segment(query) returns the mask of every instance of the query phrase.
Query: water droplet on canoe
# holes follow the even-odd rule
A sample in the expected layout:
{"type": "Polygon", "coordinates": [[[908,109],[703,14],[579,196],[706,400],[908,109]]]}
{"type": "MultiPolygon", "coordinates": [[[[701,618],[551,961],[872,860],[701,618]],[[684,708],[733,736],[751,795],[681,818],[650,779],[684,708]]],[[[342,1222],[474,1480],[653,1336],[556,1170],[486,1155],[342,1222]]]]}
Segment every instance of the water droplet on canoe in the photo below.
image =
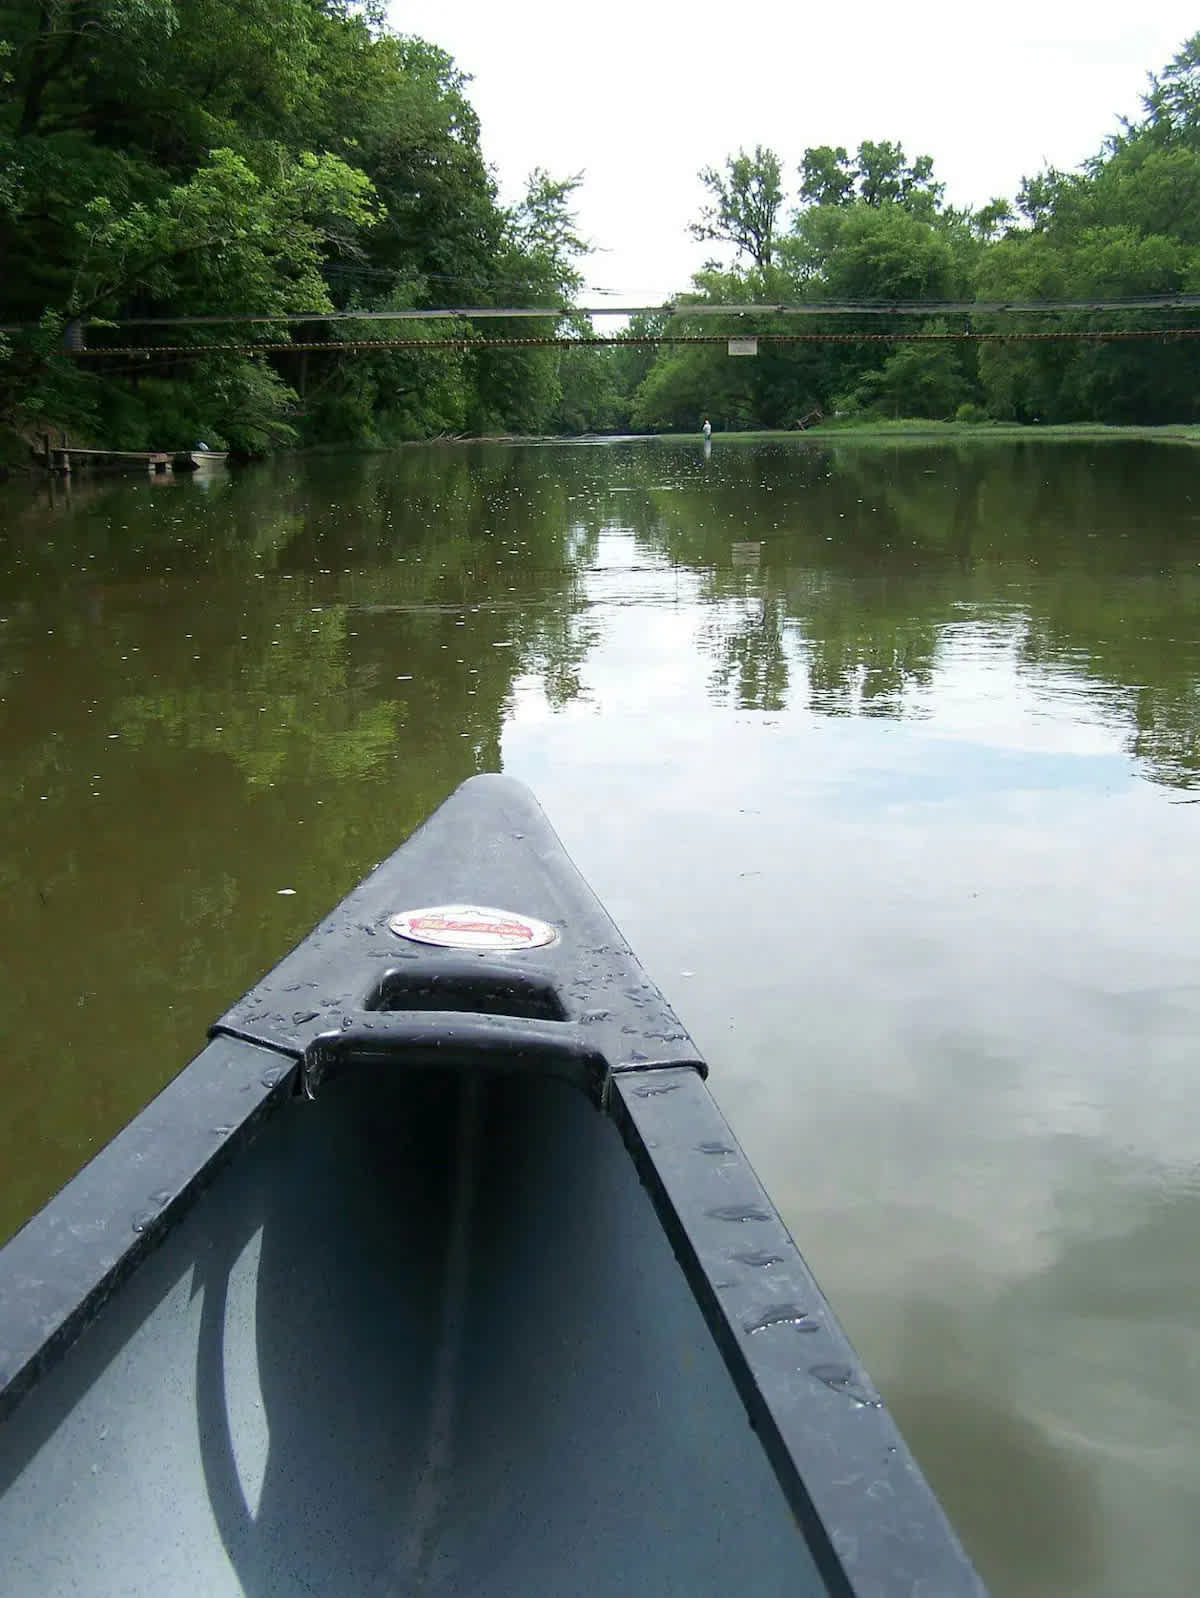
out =
{"type": "Polygon", "coordinates": [[[735,1153],[732,1147],[724,1143],[712,1141],[702,1142],[696,1146],[698,1152],[712,1156],[716,1156],[735,1153]]]}
{"type": "Polygon", "coordinates": [[[836,1364],[818,1364],[809,1368],[810,1374],[835,1391],[843,1393],[853,1401],[857,1407],[883,1408],[882,1402],[863,1380],[859,1378],[850,1366],[836,1364]]]}
{"type": "Polygon", "coordinates": [[[749,1250],[737,1253],[732,1256],[737,1262],[756,1268],[766,1268],[784,1262],[784,1257],[768,1250],[749,1250]]]}
{"type": "Polygon", "coordinates": [[[757,1318],[743,1323],[743,1330],[749,1335],[753,1335],[778,1325],[788,1325],[801,1332],[814,1332],[819,1330],[817,1323],[811,1320],[807,1311],[795,1304],[780,1304],[763,1310],[757,1318]]]}
{"type": "Polygon", "coordinates": [[[731,1204],[710,1209],[705,1213],[714,1218],[735,1223],[743,1223],[751,1221],[762,1222],[768,1221],[773,1217],[760,1206],[749,1204],[731,1204]]]}
{"type": "Polygon", "coordinates": [[[634,1095],[640,1098],[648,1098],[654,1096],[661,1096],[677,1090],[679,1084],[664,1084],[666,1085],[640,1087],[633,1089],[634,1095]]]}

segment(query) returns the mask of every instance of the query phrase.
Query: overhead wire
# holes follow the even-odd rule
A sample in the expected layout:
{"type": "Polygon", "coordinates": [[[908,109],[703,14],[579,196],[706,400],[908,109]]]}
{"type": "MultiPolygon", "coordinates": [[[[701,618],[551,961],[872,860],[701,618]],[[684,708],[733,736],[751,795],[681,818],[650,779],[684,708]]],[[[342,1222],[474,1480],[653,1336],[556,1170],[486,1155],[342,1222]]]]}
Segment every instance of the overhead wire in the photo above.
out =
{"type": "MultiPolygon", "coordinates": [[[[240,312],[82,319],[72,325],[84,330],[128,326],[271,324],[288,325],[309,322],[558,319],[572,317],[684,316],[688,317],[773,315],[786,317],[867,316],[1018,315],[1200,309],[1200,294],[1189,293],[1078,300],[978,301],[857,300],[845,301],[718,303],[677,301],[656,305],[626,306],[469,306],[326,310],[293,312],[240,312]]],[[[11,324],[0,327],[0,333],[32,330],[38,324],[11,324]]]]}
{"type": "Polygon", "coordinates": [[[372,339],[134,346],[93,346],[61,352],[84,358],[108,356],[166,356],[182,358],[216,354],[269,354],[363,350],[387,352],[439,350],[478,351],[494,348],[554,348],[562,350],[640,346],[718,346],[743,336],[760,344],[971,343],[1088,342],[1189,339],[1200,337],[1200,327],[1179,328],[1023,331],[986,331],[803,333],[618,335],[609,337],[505,337],[482,339],[372,339]]]}

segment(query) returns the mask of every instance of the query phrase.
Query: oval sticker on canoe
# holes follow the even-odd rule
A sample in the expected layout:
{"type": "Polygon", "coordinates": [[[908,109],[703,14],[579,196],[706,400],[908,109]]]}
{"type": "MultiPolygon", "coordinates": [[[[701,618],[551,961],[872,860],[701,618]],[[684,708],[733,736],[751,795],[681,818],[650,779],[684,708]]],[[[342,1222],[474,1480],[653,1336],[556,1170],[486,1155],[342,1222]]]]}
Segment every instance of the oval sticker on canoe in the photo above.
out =
{"type": "Polygon", "coordinates": [[[555,929],[541,920],[510,911],[474,905],[454,904],[410,910],[394,914],[387,925],[397,935],[410,940],[447,948],[477,951],[505,951],[540,947],[553,942],[557,935],[555,929]]]}

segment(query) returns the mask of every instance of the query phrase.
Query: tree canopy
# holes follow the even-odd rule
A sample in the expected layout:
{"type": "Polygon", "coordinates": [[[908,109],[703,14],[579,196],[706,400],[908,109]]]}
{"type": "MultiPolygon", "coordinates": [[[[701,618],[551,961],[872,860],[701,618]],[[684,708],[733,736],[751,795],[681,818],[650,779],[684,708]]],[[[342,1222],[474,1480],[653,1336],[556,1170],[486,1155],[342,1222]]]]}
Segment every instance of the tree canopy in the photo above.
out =
{"type": "MultiPolygon", "coordinates": [[[[1194,419],[1200,400],[1190,343],[1169,336],[1187,314],[1154,309],[1031,316],[1024,331],[1072,335],[1116,327],[1162,336],[1140,340],[965,343],[952,335],[1019,328],[982,311],[939,321],[932,302],[1121,298],[1200,291],[1200,33],[1150,80],[1139,118],[1122,123],[1078,171],[1048,166],[973,211],[949,205],[931,154],[909,155],[895,138],[813,146],[790,158],[756,143],[699,172],[704,198],[690,230],[696,240],[726,246],[662,315],[633,323],[615,349],[583,348],[591,329],[575,310],[587,247],[574,216],[579,177],[535,169],[520,203],[504,206],[483,155],[467,78],[437,44],[391,32],[376,0],[0,0],[0,320],[24,327],[0,339],[0,421],[51,422],[123,447],[174,447],[196,436],[252,451],[290,440],[365,443],[435,435],[665,428],[791,426],[813,414],[1147,423],[1194,419]],[[171,355],[75,359],[62,346],[74,321],[249,313],[280,318],[296,311],[362,313],[364,320],[304,325],[306,344],[378,339],[380,349],[280,351],[294,336],[284,321],[171,330],[171,355]],[[887,319],[807,316],[805,331],[838,334],[838,343],[760,346],[756,360],[730,361],[722,345],[646,347],[646,336],[796,331],[797,322],[756,312],[752,327],[738,305],[899,301],[930,302],[930,316],[905,319],[904,332],[940,336],[917,343],[880,341],[887,319]],[[582,340],[568,349],[494,346],[495,337],[530,337],[529,322],[369,321],[369,313],[449,304],[494,308],[523,303],[560,313],[535,329],[582,340]],[[450,336],[460,347],[420,351],[410,341],[450,336]],[[696,304],[734,306],[728,317],[695,315],[696,304]]],[[[91,347],[138,342],[122,328],[91,328],[91,347]]]]}
{"type": "MultiPolygon", "coordinates": [[[[255,355],[254,343],[288,341],[283,323],[236,330],[237,351],[186,355],[186,346],[236,341],[229,328],[172,329],[170,343],[185,352],[130,368],[129,360],[76,362],[62,354],[62,328],[73,319],[404,309],[452,302],[485,306],[526,301],[568,312],[580,280],[575,262],[586,247],[572,221],[575,180],[535,171],[520,205],[504,207],[483,156],[466,78],[438,46],[388,31],[381,4],[326,0],[0,0],[0,321],[37,326],[14,337],[0,368],[0,418],[46,419],[130,447],[178,447],[195,437],[252,450],[290,439],[358,442],[472,430],[538,430],[552,425],[562,394],[557,351],[437,353],[255,355]]],[[[90,346],[132,342],[116,329],[88,333],[90,346]]],[[[318,323],[303,332],[306,341],[332,338],[318,323]]],[[[422,324],[407,323],[405,337],[421,336],[422,324]]],[[[457,325],[456,335],[475,341],[471,326],[457,325]]]]}
{"type": "Polygon", "coordinates": [[[783,198],[780,161],[774,152],[757,145],[751,157],[742,150],[727,159],[724,174],[711,167],[702,170],[699,177],[712,198],[690,230],[696,239],[728,242],[760,269],[771,265],[776,218],[783,198]]]}
{"type": "Polygon", "coordinates": [[[1023,178],[1014,202],[997,196],[973,212],[948,206],[930,154],[909,158],[898,140],[863,140],[854,151],[828,144],[807,148],[796,165],[796,202],[784,226],[783,161],[761,145],[699,175],[711,198],[691,231],[735,245],[738,255],[730,267],[706,266],[680,301],[672,332],[829,332],[843,342],[796,347],[761,343],[755,361],[730,361],[718,347],[662,348],[640,377],[629,404],[633,426],[694,429],[704,413],[719,427],[790,427],[809,414],[1142,423],[1194,420],[1200,408],[1200,387],[1189,342],[1168,336],[1189,314],[1155,310],[1029,316],[1023,324],[981,312],[946,320],[931,306],[929,318],[806,317],[801,324],[770,317],[688,318],[689,303],[950,302],[1113,299],[1200,291],[1200,33],[1150,83],[1139,120],[1124,123],[1078,172],[1049,167],[1023,178]],[[1162,339],[972,343],[941,337],[890,344],[876,335],[895,327],[919,335],[1012,331],[1073,334],[1113,328],[1163,333],[1162,339]]]}

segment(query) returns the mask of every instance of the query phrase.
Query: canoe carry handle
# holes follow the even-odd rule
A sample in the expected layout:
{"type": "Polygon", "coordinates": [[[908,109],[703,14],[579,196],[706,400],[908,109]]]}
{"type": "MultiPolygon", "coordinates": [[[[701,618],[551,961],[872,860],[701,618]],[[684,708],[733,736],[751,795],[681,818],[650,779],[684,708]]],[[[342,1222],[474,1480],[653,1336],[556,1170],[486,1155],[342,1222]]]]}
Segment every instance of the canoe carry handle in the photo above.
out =
{"type": "Polygon", "coordinates": [[[559,1022],[568,1018],[551,974],[535,967],[507,965],[499,961],[463,956],[388,968],[365,997],[362,1008],[370,1012],[460,1011],[483,1016],[503,1016],[559,1022]]]}
{"type": "Polygon", "coordinates": [[[609,1062],[583,1028],[569,1022],[526,1015],[473,1013],[460,1009],[426,1007],[364,1015],[359,1023],[317,1036],[304,1050],[299,1081],[304,1095],[312,1100],[323,1083],[353,1067],[431,1068],[556,1077],[570,1082],[600,1103],[609,1073],[609,1062]]]}

